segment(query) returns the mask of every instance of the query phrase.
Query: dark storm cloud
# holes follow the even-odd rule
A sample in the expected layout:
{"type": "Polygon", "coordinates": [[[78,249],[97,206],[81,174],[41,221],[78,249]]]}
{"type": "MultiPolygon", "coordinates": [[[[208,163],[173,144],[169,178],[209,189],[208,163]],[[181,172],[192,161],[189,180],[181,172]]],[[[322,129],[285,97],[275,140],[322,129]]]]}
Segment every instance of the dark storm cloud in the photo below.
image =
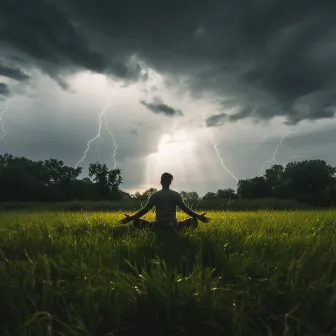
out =
{"type": "Polygon", "coordinates": [[[29,79],[31,77],[19,69],[15,68],[7,67],[3,65],[0,64],[0,76],[4,76],[10,78],[20,81],[29,79]]]}
{"type": "Polygon", "coordinates": [[[20,81],[29,79],[31,77],[22,71],[22,70],[14,68],[11,68],[0,64],[0,76],[4,76],[10,78],[20,81]]]}
{"type": "Polygon", "coordinates": [[[231,121],[249,117],[269,119],[275,116],[285,116],[290,124],[305,119],[329,118],[335,116],[336,92],[336,19],[336,2],[328,0],[297,1],[287,0],[240,0],[236,1],[208,0],[159,2],[152,0],[137,1],[57,0],[32,0],[28,2],[5,0],[2,22],[1,41],[27,55],[43,69],[57,79],[63,75],[79,67],[115,76],[122,79],[139,79],[140,69],[137,58],[174,79],[184,75],[183,85],[195,95],[211,93],[237,102],[239,107],[231,117],[231,121]]]}
{"type": "Polygon", "coordinates": [[[1,12],[2,28],[0,32],[0,45],[3,50],[8,49],[8,54],[13,57],[12,53],[18,53],[20,58],[26,57],[33,66],[37,66],[53,77],[65,88],[67,86],[63,77],[76,70],[82,68],[117,77],[123,80],[133,79],[139,77],[140,65],[130,62],[130,55],[119,55],[116,51],[113,56],[102,53],[104,46],[100,46],[100,53],[93,48],[89,40],[88,36],[83,36],[76,22],[74,22],[59,9],[49,1],[41,0],[30,0],[29,2],[17,0],[5,0],[1,12]]]}
{"type": "Polygon", "coordinates": [[[227,119],[227,114],[223,113],[219,113],[221,114],[216,114],[209,117],[205,120],[206,126],[209,127],[213,127],[222,125],[228,118],[227,119]]]}
{"type": "Polygon", "coordinates": [[[163,103],[164,102],[155,101],[151,103],[143,100],[139,102],[152,112],[158,114],[163,114],[170,117],[177,116],[181,116],[184,114],[178,109],[174,109],[174,108],[163,103]]]}
{"type": "Polygon", "coordinates": [[[10,95],[10,91],[7,85],[8,84],[2,83],[0,83],[0,99],[2,95],[3,96],[8,96],[10,95]]]}

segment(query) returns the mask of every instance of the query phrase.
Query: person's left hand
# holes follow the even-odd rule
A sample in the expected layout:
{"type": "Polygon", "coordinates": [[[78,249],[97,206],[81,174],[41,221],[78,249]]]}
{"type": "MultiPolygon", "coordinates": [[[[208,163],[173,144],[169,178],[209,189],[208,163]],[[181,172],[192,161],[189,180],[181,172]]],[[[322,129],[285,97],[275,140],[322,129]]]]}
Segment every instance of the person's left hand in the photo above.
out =
{"type": "Polygon", "coordinates": [[[131,218],[133,217],[127,214],[123,214],[125,215],[125,219],[124,217],[123,219],[119,221],[120,223],[125,224],[131,221],[132,221],[133,218],[131,218]]]}

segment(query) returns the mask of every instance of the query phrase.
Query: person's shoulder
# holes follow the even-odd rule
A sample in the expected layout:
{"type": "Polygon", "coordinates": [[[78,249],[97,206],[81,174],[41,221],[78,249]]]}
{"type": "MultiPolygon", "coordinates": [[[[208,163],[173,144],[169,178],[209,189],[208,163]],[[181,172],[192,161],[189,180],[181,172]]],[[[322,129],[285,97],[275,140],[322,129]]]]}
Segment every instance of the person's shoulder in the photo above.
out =
{"type": "Polygon", "coordinates": [[[161,191],[155,191],[157,192],[153,192],[150,196],[152,198],[154,198],[158,196],[160,192],[161,191]]]}
{"type": "Polygon", "coordinates": [[[177,197],[181,197],[180,193],[179,193],[176,191],[170,189],[170,191],[173,195],[177,197]]]}

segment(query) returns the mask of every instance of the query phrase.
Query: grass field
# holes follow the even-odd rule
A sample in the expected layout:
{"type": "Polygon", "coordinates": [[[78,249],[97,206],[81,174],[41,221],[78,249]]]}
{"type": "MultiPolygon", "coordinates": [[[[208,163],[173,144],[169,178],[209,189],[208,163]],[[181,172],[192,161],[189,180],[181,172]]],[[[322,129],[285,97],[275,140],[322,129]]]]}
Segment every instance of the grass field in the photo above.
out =
{"type": "Polygon", "coordinates": [[[9,211],[0,213],[0,335],[228,335],[336,335],[336,211],[292,212],[210,212],[211,223],[199,225],[198,229],[171,235],[156,234],[147,230],[139,231],[117,222],[123,217],[123,212],[20,212],[9,211]]]}
{"type": "MultiPolygon", "coordinates": [[[[81,201],[59,202],[48,203],[30,202],[0,202],[0,211],[16,210],[35,211],[110,211],[121,211],[125,210],[132,211],[136,211],[145,205],[146,201],[132,200],[122,201],[81,201]]],[[[293,200],[283,199],[254,199],[250,200],[246,199],[240,199],[230,200],[226,199],[208,200],[201,200],[190,202],[186,202],[188,206],[194,209],[206,209],[216,211],[230,210],[231,211],[241,211],[274,210],[308,210],[309,206],[305,204],[299,203],[293,200]]]]}

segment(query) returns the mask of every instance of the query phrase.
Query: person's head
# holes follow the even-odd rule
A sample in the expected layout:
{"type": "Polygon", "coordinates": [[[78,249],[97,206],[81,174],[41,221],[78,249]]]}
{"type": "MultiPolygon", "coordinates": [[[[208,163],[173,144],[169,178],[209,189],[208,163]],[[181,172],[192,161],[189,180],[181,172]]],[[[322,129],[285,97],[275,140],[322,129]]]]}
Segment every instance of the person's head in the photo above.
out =
{"type": "Polygon", "coordinates": [[[163,173],[161,177],[161,182],[160,182],[162,186],[162,187],[167,188],[169,187],[173,179],[173,175],[172,175],[169,173],[163,173]]]}

